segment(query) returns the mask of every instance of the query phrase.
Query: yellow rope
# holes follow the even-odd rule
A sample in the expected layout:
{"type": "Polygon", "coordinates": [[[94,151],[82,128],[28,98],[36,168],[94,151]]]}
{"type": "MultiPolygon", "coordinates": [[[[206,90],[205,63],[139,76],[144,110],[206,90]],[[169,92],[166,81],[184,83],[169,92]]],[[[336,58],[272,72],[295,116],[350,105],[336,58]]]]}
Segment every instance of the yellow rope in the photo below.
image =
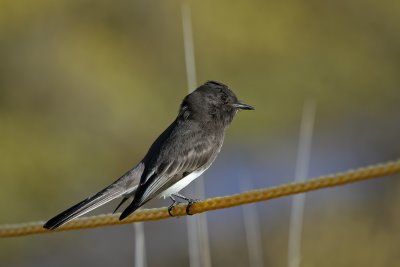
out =
{"type": "MultiPolygon", "coordinates": [[[[259,189],[228,196],[212,198],[197,202],[191,207],[190,212],[194,214],[212,210],[227,208],[255,202],[263,201],[284,196],[345,184],[368,179],[381,177],[397,173],[400,173],[400,159],[398,160],[369,166],[337,174],[324,176],[309,180],[305,182],[285,184],[274,187],[259,189]]],[[[19,224],[5,225],[0,225],[0,237],[9,237],[20,236],[43,233],[49,233],[69,230],[89,228],[119,224],[126,224],[134,222],[165,219],[170,217],[166,208],[158,208],[154,209],[139,210],[122,221],[118,220],[119,214],[111,214],[79,218],[68,223],[55,230],[51,231],[42,228],[44,221],[19,224]]],[[[174,216],[186,216],[186,205],[180,204],[173,209],[174,216]]]]}

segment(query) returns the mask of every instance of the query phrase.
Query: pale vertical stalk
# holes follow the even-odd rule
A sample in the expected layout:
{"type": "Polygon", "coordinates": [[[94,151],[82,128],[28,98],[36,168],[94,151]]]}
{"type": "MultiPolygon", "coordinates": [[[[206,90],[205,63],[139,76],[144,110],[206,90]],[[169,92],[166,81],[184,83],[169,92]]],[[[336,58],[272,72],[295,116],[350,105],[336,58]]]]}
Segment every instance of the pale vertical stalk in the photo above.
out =
{"type": "Polygon", "coordinates": [[[134,266],[137,267],[146,267],[147,265],[146,256],[145,239],[144,228],[144,224],[141,222],[137,222],[133,224],[133,225],[135,233],[135,252],[134,256],[135,256],[134,262],[135,262],[134,266]]]}
{"type": "MultiPolygon", "coordinates": [[[[189,246],[190,267],[207,267],[211,266],[210,246],[209,246],[207,222],[205,214],[200,214],[193,217],[187,217],[188,240],[189,246]]],[[[182,19],[183,35],[185,59],[187,82],[189,93],[195,89],[197,83],[196,78],[195,58],[194,51],[191,16],[191,12],[189,4],[183,1],[181,7],[182,19]]],[[[204,182],[202,177],[199,177],[194,184],[194,190],[197,196],[201,198],[205,198],[204,189],[204,182]]]]}
{"type": "MultiPolygon", "coordinates": [[[[262,240],[260,223],[259,222],[259,218],[255,204],[251,204],[247,205],[242,206],[245,231],[248,252],[249,262],[249,267],[262,267],[263,263],[262,240]]],[[[253,187],[249,178],[245,179],[240,179],[240,185],[241,191],[247,191],[252,189],[253,187]]]]}
{"type": "MultiPolygon", "coordinates": [[[[301,182],[307,180],[311,148],[316,108],[314,100],[309,100],[304,103],[300,129],[299,140],[295,173],[295,182],[301,182]]],[[[301,260],[301,241],[303,222],[303,216],[305,201],[305,194],[299,194],[294,196],[293,196],[290,220],[288,251],[288,267],[296,267],[300,266],[301,260]]]]}
{"type": "Polygon", "coordinates": [[[196,78],[196,73],[195,60],[194,49],[192,29],[191,14],[190,5],[186,2],[182,2],[181,8],[182,18],[183,35],[184,47],[185,59],[186,73],[188,89],[189,93],[195,89],[197,83],[196,78]]]}
{"type": "MultiPolygon", "coordinates": [[[[195,221],[197,228],[197,236],[198,248],[197,248],[200,258],[199,256],[200,261],[199,262],[201,267],[211,267],[211,260],[209,240],[209,235],[208,231],[207,218],[205,213],[199,214],[200,216],[193,217],[188,219],[188,221],[195,221]]],[[[205,198],[205,189],[203,177],[202,175],[195,183],[195,188],[196,195],[203,199],[205,198]]]]}
{"type": "MultiPolygon", "coordinates": [[[[187,222],[189,253],[190,267],[196,267],[211,266],[211,260],[209,244],[207,223],[205,214],[198,214],[194,217],[186,216],[187,222]]],[[[200,176],[199,179],[195,179],[192,190],[188,189],[186,191],[187,194],[192,196],[193,195],[204,197],[204,184],[200,176]]]]}

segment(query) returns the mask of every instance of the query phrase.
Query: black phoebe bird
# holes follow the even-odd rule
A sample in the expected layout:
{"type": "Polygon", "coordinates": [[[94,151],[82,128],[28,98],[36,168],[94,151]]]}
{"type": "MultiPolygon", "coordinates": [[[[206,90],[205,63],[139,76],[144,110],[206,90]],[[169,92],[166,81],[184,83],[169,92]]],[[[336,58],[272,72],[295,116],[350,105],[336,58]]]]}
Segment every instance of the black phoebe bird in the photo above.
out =
{"type": "Polygon", "coordinates": [[[253,107],[239,102],[234,93],[224,84],[214,81],[208,81],[184,98],[177,117],[174,121],[156,140],[152,145],[143,160],[113,183],[98,193],[82,201],[51,219],[44,224],[44,228],[54,229],[118,197],[124,197],[114,212],[129,198],[133,198],[132,202],[120,215],[120,220],[125,218],[147,202],[158,196],[170,197],[173,202],[167,209],[172,217],[171,211],[177,202],[175,198],[179,198],[189,202],[186,211],[189,215],[189,207],[194,201],[177,193],[208,169],[215,159],[220,151],[224,140],[224,131],[232,121],[236,113],[240,110],[253,110],[253,107]]]}

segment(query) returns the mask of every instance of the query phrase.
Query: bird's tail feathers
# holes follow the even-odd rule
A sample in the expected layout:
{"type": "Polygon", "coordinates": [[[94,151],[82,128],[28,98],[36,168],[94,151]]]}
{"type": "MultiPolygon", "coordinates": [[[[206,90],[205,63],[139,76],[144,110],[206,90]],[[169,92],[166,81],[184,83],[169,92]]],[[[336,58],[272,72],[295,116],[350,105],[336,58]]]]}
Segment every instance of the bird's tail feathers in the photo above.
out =
{"type": "Polygon", "coordinates": [[[43,227],[51,230],[56,228],[94,209],[118,197],[119,197],[125,193],[124,189],[120,187],[115,188],[111,187],[112,188],[108,187],[96,194],[80,202],[49,220],[43,227]]]}
{"type": "Polygon", "coordinates": [[[78,203],[70,208],[59,214],[54,217],[45,223],[43,227],[51,230],[56,228],[98,207],[112,200],[121,196],[125,196],[123,200],[117,208],[130,197],[127,195],[131,196],[135,194],[138,184],[140,180],[141,173],[143,172],[143,164],[139,163],[135,168],[128,172],[115,182],[101,191],[94,195],[78,203]]]}

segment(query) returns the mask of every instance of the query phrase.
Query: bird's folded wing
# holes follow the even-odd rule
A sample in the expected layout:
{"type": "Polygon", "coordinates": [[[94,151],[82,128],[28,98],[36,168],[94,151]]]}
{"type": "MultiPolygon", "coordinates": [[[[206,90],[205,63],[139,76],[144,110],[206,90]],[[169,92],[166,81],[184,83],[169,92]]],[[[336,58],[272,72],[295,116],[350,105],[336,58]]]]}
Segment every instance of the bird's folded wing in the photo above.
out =
{"type": "Polygon", "coordinates": [[[215,151],[212,146],[201,143],[190,149],[183,151],[175,158],[166,157],[164,161],[159,164],[157,169],[153,169],[149,174],[145,182],[140,184],[135,199],[140,203],[144,203],[156,196],[176,183],[191,173],[207,167],[206,165],[210,163],[210,159],[214,156],[215,151]]]}

